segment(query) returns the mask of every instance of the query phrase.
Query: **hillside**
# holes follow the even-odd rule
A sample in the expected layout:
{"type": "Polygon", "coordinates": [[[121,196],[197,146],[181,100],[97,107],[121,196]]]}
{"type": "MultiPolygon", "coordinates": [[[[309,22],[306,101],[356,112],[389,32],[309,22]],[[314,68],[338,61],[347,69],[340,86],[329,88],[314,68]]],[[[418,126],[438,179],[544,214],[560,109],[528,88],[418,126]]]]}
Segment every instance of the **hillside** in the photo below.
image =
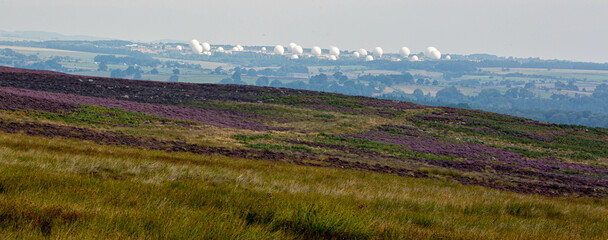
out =
{"type": "Polygon", "coordinates": [[[0,234],[9,237],[67,236],[75,238],[102,236],[109,238],[288,238],[498,238],[606,238],[608,183],[608,129],[552,124],[480,111],[419,105],[410,103],[291,89],[246,86],[173,83],[102,78],[0,67],[0,234]]]}

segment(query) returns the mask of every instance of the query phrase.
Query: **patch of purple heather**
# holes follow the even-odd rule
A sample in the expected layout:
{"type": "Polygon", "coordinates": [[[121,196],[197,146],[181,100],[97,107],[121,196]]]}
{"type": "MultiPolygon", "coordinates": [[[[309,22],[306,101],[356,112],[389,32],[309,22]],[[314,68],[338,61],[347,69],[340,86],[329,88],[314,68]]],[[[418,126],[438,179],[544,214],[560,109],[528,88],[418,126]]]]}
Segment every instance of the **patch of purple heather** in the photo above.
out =
{"type": "MultiPolygon", "coordinates": [[[[430,115],[419,115],[415,118],[422,120],[430,122],[454,123],[456,124],[465,126],[470,125],[482,126],[486,128],[475,127],[474,130],[477,131],[503,135],[507,135],[541,141],[550,142],[555,140],[549,137],[542,136],[531,133],[527,133],[505,132],[494,129],[494,127],[487,123],[483,121],[474,119],[470,119],[462,115],[458,112],[446,110],[446,112],[434,112],[430,115]]],[[[523,124],[518,122],[517,124],[523,124]]]]}
{"type": "Polygon", "coordinates": [[[320,104],[325,103],[326,101],[322,99],[315,98],[311,98],[305,97],[306,98],[301,98],[301,101],[305,103],[320,104]]]}
{"type": "Polygon", "coordinates": [[[374,100],[365,99],[367,100],[363,100],[359,103],[365,106],[381,108],[392,108],[396,110],[419,109],[428,108],[428,106],[399,101],[372,99],[374,100]]]}
{"type": "Polygon", "coordinates": [[[457,143],[441,141],[438,138],[425,135],[411,128],[398,126],[384,125],[377,130],[373,130],[363,134],[347,136],[348,137],[354,137],[374,141],[394,144],[403,146],[411,151],[437,155],[453,156],[459,158],[470,160],[478,160],[490,162],[496,162],[510,166],[535,169],[541,171],[565,171],[569,170],[583,173],[608,174],[608,169],[579,163],[570,163],[562,162],[552,159],[537,159],[531,160],[525,158],[518,153],[507,150],[474,143],[465,142],[457,143]],[[398,134],[394,133],[399,130],[398,134]]]}
{"type": "Polygon", "coordinates": [[[455,156],[459,160],[427,159],[412,158],[406,161],[414,161],[440,167],[468,172],[478,172],[495,181],[508,177],[510,182],[516,182],[523,188],[533,191],[527,188],[539,187],[535,191],[540,191],[539,193],[551,195],[561,192],[587,193],[598,187],[608,190],[608,169],[601,167],[578,163],[561,162],[553,159],[528,159],[517,153],[511,151],[478,144],[466,142],[457,143],[441,141],[439,138],[426,135],[412,128],[404,126],[385,125],[362,134],[352,135],[343,135],[343,137],[356,138],[385,143],[400,145],[405,150],[441,156],[455,156]]]}
{"type": "MultiPolygon", "coordinates": [[[[80,104],[94,105],[104,107],[121,109],[126,111],[139,112],[166,118],[193,121],[220,127],[247,129],[263,131],[268,130],[289,130],[286,128],[280,128],[265,126],[252,120],[243,120],[246,119],[256,119],[252,114],[230,111],[210,110],[164,105],[117,100],[58,93],[37,91],[33,90],[10,88],[0,88],[0,95],[5,96],[15,96],[25,101],[24,99],[31,100],[32,107],[36,102],[40,109],[35,109],[45,111],[70,110],[75,109],[63,106],[74,106],[80,104]]],[[[34,109],[30,107],[28,109],[34,109]]]]}
{"type": "Polygon", "coordinates": [[[467,121],[463,118],[458,116],[452,115],[436,115],[432,114],[434,115],[419,115],[415,117],[418,118],[418,119],[431,122],[435,122],[454,123],[464,123],[467,121]]]}
{"type": "Polygon", "coordinates": [[[339,107],[327,105],[313,105],[307,104],[309,105],[301,105],[302,107],[309,108],[326,111],[331,111],[347,113],[359,114],[366,115],[371,115],[371,113],[368,113],[354,110],[344,107],[339,107]]]}
{"type": "Polygon", "coordinates": [[[478,132],[486,132],[494,134],[507,135],[523,138],[531,139],[536,140],[548,142],[554,141],[555,140],[549,137],[532,134],[507,133],[493,129],[487,128],[475,128],[474,130],[478,132]]]}
{"type": "Polygon", "coordinates": [[[436,138],[428,136],[418,137],[412,137],[405,135],[399,135],[380,130],[373,130],[363,134],[345,136],[347,137],[351,137],[374,141],[401,145],[412,151],[436,155],[452,156],[465,159],[486,160],[491,160],[495,158],[502,161],[508,162],[522,157],[519,154],[506,150],[494,148],[483,145],[465,142],[461,143],[443,142],[436,138]]]}
{"type": "Polygon", "coordinates": [[[4,92],[0,90],[0,110],[34,110],[52,112],[68,112],[78,108],[78,105],[54,101],[42,99],[30,96],[26,96],[13,94],[8,92],[4,92]]]}

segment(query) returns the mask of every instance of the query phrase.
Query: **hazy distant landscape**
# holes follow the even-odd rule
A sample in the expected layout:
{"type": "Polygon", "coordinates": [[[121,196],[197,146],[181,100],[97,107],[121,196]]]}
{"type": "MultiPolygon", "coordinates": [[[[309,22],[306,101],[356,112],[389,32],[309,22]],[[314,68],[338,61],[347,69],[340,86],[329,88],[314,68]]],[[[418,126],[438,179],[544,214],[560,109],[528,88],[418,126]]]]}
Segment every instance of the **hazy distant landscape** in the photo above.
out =
{"type": "MultiPolygon", "coordinates": [[[[502,57],[486,54],[457,55],[443,53],[452,59],[413,61],[403,58],[395,51],[384,54],[382,58],[367,61],[353,56],[354,51],[342,50],[337,61],[314,57],[309,49],[304,49],[298,60],[290,59],[292,55],[288,50],[283,56],[272,53],[273,46],[244,46],[244,51],[232,51],[233,45],[212,45],[212,55],[194,54],[187,43],[145,43],[115,40],[86,41],[48,40],[44,41],[0,41],[0,65],[43,70],[49,70],[93,76],[114,77],[143,80],[233,84],[265,86],[312,90],[406,101],[435,106],[457,106],[463,108],[478,109],[529,118],[541,121],[599,127],[608,127],[608,105],[604,104],[608,99],[608,64],[522,58],[502,57]]],[[[410,54],[424,58],[425,52],[410,54]]],[[[330,49],[323,49],[321,54],[328,54],[330,49]]]]}

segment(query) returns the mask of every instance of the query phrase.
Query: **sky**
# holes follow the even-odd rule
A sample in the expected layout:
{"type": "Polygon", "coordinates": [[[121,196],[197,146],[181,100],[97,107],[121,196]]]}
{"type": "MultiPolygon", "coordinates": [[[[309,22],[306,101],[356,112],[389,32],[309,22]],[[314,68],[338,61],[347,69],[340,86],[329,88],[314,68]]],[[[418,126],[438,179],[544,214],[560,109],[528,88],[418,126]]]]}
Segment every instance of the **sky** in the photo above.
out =
{"type": "Polygon", "coordinates": [[[415,53],[422,52],[427,46],[434,46],[443,53],[462,54],[484,53],[506,56],[600,62],[608,62],[608,0],[420,0],[416,1],[400,0],[177,0],[170,1],[164,0],[0,0],[0,30],[13,31],[46,31],[72,35],[85,35],[129,40],[150,41],[162,39],[175,39],[187,42],[192,39],[218,44],[269,45],[296,43],[306,48],[317,46],[328,48],[333,45],[348,50],[363,48],[370,50],[378,45],[386,52],[397,52],[400,47],[407,46],[415,53]]]}

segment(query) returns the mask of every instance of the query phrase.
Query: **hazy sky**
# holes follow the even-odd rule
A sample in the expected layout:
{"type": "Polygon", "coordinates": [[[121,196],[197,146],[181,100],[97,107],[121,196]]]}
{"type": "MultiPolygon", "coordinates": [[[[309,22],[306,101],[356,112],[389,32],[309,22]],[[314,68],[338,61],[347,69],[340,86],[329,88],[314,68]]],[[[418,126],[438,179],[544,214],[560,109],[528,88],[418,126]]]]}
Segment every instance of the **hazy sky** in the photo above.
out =
{"type": "Polygon", "coordinates": [[[428,46],[434,46],[444,53],[470,54],[475,53],[488,53],[504,56],[553,58],[584,61],[608,62],[608,0],[420,0],[416,1],[390,0],[201,0],[194,1],[180,0],[167,1],[153,0],[0,0],[0,30],[35,30],[56,32],[71,35],[88,35],[133,40],[180,39],[186,41],[196,39],[215,44],[271,45],[295,42],[306,48],[317,45],[323,48],[335,45],[342,49],[373,48],[380,45],[387,52],[396,52],[400,46],[408,46],[415,52],[420,52],[428,46]]]}

